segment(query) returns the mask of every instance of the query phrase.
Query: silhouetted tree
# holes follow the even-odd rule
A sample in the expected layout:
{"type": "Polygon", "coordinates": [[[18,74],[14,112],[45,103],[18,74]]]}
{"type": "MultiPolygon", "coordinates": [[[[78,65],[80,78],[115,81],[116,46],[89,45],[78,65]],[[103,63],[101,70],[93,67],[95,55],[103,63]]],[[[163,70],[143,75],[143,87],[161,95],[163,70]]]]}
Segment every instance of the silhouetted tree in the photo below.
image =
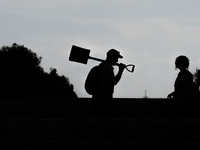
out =
{"type": "Polygon", "coordinates": [[[49,74],[46,73],[45,76],[43,84],[45,85],[43,85],[45,88],[45,94],[44,92],[45,97],[54,98],[58,97],[62,98],[67,97],[71,98],[75,98],[77,97],[75,93],[76,92],[73,92],[74,89],[72,84],[69,83],[69,79],[64,76],[59,76],[56,69],[55,68],[51,68],[49,74]]]}
{"type": "Polygon", "coordinates": [[[41,98],[52,97],[62,98],[77,97],[73,89],[73,85],[70,84],[68,79],[64,76],[58,76],[56,69],[52,69],[50,73],[46,73],[40,65],[42,57],[38,57],[36,53],[33,52],[29,49],[21,45],[14,43],[11,47],[7,46],[3,46],[0,50],[0,97],[9,98],[41,98]]]}

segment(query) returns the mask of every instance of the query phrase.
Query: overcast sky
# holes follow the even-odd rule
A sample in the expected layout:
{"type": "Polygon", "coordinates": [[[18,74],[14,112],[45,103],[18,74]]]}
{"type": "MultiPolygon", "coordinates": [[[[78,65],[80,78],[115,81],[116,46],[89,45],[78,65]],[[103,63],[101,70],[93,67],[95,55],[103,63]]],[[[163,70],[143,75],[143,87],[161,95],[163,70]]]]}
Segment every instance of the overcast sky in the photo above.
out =
{"type": "MultiPolygon", "coordinates": [[[[182,55],[186,55],[190,60],[190,70],[193,74],[200,65],[200,0],[0,0],[0,46],[10,46],[14,43],[25,46],[42,57],[42,61],[41,65],[47,73],[51,67],[56,69],[60,75],[65,75],[75,87],[75,91],[79,97],[91,97],[84,91],[84,81],[89,71],[94,66],[100,63],[89,59],[88,65],[72,62],[68,60],[72,45],[76,45],[91,50],[90,56],[105,59],[107,51],[112,48],[117,49],[124,57],[120,62],[127,64],[136,64],[135,73],[130,73],[125,70],[121,80],[115,88],[115,92],[114,97],[118,97],[139,98],[144,96],[147,89],[147,96],[151,98],[166,98],[169,93],[173,91],[174,81],[179,71],[175,69],[174,62],[177,56],[182,55]]],[[[115,67],[115,72],[119,69],[115,67]]]]}

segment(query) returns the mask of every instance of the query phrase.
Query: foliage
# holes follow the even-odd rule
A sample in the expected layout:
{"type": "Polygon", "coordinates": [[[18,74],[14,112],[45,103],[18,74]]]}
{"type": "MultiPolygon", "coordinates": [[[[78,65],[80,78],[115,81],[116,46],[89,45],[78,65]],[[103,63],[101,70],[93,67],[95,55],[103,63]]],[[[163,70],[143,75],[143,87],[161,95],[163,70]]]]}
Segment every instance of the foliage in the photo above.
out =
{"type": "Polygon", "coordinates": [[[56,69],[51,69],[50,73],[46,73],[40,65],[41,63],[42,57],[38,57],[36,53],[33,52],[29,49],[21,45],[18,45],[14,43],[11,47],[7,46],[3,46],[0,50],[0,83],[1,97],[8,98],[70,98],[75,98],[77,97],[73,89],[73,85],[69,84],[69,79],[64,76],[59,76],[56,69]]]}
{"type": "Polygon", "coordinates": [[[199,86],[200,86],[200,69],[196,69],[196,72],[194,74],[195,83],[199,86]]]}

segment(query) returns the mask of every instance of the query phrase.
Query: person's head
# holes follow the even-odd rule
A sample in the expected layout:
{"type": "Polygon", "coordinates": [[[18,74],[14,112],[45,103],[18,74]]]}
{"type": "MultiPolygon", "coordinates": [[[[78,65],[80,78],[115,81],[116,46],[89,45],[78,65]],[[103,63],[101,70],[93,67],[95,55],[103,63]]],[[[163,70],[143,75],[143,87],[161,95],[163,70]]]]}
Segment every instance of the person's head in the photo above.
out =
{"type": "Polygon", "coordinates": [[[186,56],[180,55],[182,56],[178,56],[175,61],[175,67],[180,69],[180,70],[184,69],[188,69],[189,65],[189,60],[186,56]]]}
{"type": "Polygon", "coordinates": [[[120,54],[120,52],[114,49],[112,49],[107,52],[107,56],[106,61],[111,62],[109,63],[113,64],[117,63],[119,58],[123,58],[120,54]]]}

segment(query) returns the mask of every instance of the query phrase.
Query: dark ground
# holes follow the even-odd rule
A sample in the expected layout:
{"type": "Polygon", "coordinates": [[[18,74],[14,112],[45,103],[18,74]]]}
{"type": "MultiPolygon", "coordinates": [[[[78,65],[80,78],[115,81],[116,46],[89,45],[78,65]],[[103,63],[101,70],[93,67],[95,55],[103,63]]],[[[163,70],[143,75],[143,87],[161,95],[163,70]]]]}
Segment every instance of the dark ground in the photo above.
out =
{"type": "Polygon", "coordinates": [[[56,149],[68,149],[66,148],[81,149],[85,148],[90,149],[114,149],[119,148],[124,150],[127,149],[147,149],[152,148],[162,150],[168,149],[172,150],[179,149],[199,149],[200,143],[200,119],[196,118],[190,119],[185,119],[167,118],[162,116],[162,111],[168,103],[168,99],[115,99],[120,111],[120,118],[116,119],[94,119],[93,110],[91,99],[86,99],[82,98],[77,100],[51,99],[42,100],[35,99],[1,100],[0,107],[0,147],[6,147],[6,149],[20,148],[23,149],[35,149],[42,148],[47,149],[51,148],[56,149]]]}

